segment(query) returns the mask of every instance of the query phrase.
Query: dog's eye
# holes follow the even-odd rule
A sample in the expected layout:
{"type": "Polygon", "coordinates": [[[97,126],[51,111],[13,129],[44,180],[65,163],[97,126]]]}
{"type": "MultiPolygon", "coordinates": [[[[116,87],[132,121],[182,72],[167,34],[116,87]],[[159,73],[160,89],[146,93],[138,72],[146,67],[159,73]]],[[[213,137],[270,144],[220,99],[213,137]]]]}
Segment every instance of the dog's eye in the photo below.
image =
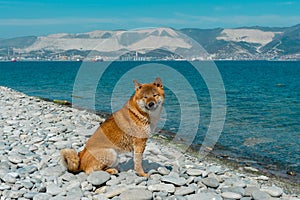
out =
{"type": "Polygon", "coordinates": [[[145,96],[142,98],[146,99],[149,97],[145,96]]]}
{"type": "Polygon", "coordinates": [[[158,95],[158,94],[154,94],[153,97],[159,96],[158,95]]]}

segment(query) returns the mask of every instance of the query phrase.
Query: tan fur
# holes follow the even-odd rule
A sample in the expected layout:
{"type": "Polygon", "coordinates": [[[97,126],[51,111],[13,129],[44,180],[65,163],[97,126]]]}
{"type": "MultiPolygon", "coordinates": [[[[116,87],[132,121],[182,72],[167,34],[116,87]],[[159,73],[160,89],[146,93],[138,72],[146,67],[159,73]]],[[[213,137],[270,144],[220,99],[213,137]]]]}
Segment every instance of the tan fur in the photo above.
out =
{"type": "Polygon", "coordinates": [[[117,164],[117,154],[124,152],[134,152],[134,168],[139,175],[147,177],[149,175],[145,173],[142,166],[142,155],[145,149],[147,140],[151,134],[159,118],[161,112],[164,99],[164,92],[161,80],[162,79],[158,78],[153,83],[145,84],[141,84],[136,81],[134,81],[136,92],[121,109],[112,114],[94,133],[87,142],[84,149],[77,155],[75,151],[71,149],[63,149],[61,152],[63,162],[69,171],[73,172],[84,171],[89,174],[94,171],[100,170],[104,170],[111,174],[119,172],[114,168],[117,164]]]}

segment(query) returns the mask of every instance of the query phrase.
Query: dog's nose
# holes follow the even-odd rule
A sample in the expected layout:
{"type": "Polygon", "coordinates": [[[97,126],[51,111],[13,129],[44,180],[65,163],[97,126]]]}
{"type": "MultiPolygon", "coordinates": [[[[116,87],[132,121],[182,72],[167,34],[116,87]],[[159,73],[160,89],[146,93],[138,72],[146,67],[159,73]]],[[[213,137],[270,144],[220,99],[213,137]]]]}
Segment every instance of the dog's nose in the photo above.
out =
{"type": "Polygon", "coordinates": [[[152,108],[154,105],[153,101],[152,103],[151,101],[148,105],[149,108],[152,108]]]}

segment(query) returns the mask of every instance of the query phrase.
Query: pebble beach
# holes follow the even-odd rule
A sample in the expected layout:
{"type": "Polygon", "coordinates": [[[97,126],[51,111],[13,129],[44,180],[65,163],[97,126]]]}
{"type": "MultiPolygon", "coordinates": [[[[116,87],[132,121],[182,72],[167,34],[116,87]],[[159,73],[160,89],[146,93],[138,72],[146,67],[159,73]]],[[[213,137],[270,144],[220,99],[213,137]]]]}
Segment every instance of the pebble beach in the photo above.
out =
{"type": "Polygon", "coordinates": [[[286,186],[284,182],[276,180],[263,174],[258,173],[256,169],[248,168],[251,173],[231,168],[218,162],[200,159],[183,151],[171,144],[150,138],[144,156],[144,168],[150,175],[149,179],[137,176],[133,168],[132,154],[122,154],[119,158],[119,173],[114,176],[102,171],[94,172],[88,175],[82,172],[77,174],[69,173],[61,163],[60,158],[60,149],[71,148],[80,151],[89,137],[104,119],[90,112],[48,102],[35,97],[31,97],[0,85],[0,200],[9,199],[58,200],[63,199],[104,200],[108,199],[121,200],[167,199],[198,200],[230,200],[234,199],[249,200],[269,200],[273,199],[292,200],[300,200],[299,189],[299,185],[293,186],[286,186]]]}

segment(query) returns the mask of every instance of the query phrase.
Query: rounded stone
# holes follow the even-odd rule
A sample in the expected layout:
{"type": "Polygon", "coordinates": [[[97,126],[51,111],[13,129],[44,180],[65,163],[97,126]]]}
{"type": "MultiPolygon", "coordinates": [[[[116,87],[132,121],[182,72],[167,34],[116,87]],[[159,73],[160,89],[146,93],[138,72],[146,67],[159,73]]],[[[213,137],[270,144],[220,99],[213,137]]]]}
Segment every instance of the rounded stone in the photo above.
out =
{"type": "Polygon", "coordinates": [[[169,171],[166,167],[158,167],[157,171],[162,175],[167,175],[170,173],[170,169],[169,171]]]}
{"type": "Polygon", "coordinates": [[[49,200],[52,196],[52,195],[45,193],[40,193],[36,194],[33,198],[33,200],[49,200]]]}
{"type": "Polygon", "coordinates": [[[225,192],[221,193],[221,196],[225,199],[241,199],[242,197],[242,195],[232,192],[225,192]]]}
{"type": "Polygon", "coordinates": [[[219,186],[219,182],[216,178],[208,177],[203,179],[202,178],[202,183],[209,187],[213,188],[217,188],[219,186]]]}
{"type": "Polygon", "coordinates": [[[271,186],[273,187],[268,187],[263,189],[263,191],[267,193],[273,197],[280,197],[283,193],[283,189],[276,186],[271,186]]]}
{"type": "Polygon", "coordinates": [[[259,190],[255,190],[252,194],[252,198],[255,200],[265,200],[270,198],[271,196],[268,194],[264,192],[259,190]]]}
{"type": "Polygon", "coordinates": [[[119,197],[120,199],[121,200],[133,200],[131,199],[140,200],[151,200],[152,198],[152,192],[148,191],[150,190],[140,189],[129,189],[131,190],[127,190],[121,193],[119,197]]]}
{"type": "Polygon", "coordinates": [[[201,193],[190,195],[186,198],[189,200],[213,200],[211,199],[216,200],[223,200],[221,196],[215,193],[211,192],[205,192],[201,193]]]}
{"type": "Polygon", "coordinates": [[[59,194],[63,191],[62,188],[61,188],[55,184],[50,184],[46,187],[46,191],[49,195],[50,194],[54,196],[59,194]]]}
{"type": "Polygon", "coordinates": [[[189,187],[181,187],[177,189],[176,190],[174,194],[179,196],[183,196],[194,193],[195,191],[193,188],[189,187]]]}
{"type": "Polygon", "coordinates": [[[171,172],[169,175],[165,176],[162,177],[161,181],[168,183],[171,183],[175,185],[180,186],[184,185],[186,183],[186,179],[182,177],[179,177],[179,174],[174,172],[171,172]]]}
{"type": "Polygon", "coordinates": [[[92,172],[87,178],[87,181],[93,185],[95,186],[99,186],[103,184],[109,180],[110,178],[110,174],[106,172],[102,171],[94,171],[96,172],[92,172]]]}
{"type": "Polygon", "coordinates": [[[25,188],[27,189],[31,189],[33,187],[33,183],[29,180],[23,180],[25,181],[21,181],[21,185],[25,188]]]}
{"type": "Polygon", "coordinates": [[[186,173],[191,176],[198,176],[202,175],[203,171],[204,170],[190,168],[188,169],[187,169],[186,173]]]}
{"type": "Polygon", "coordinates": [[[159,183],[161,184],[156,184],[148,186],[148,190],[153,191],[162,191],[170,193],[174,193],[175,191],[175,186],[173,184],[169,184],[159,183]]]}
{"type": "Polygon", "coordinates": [[[10,173],[6,174],[2,179],[3,181],[7,183],[14,184],[16,181],[16,177],[14,176],[10,173]]]}

